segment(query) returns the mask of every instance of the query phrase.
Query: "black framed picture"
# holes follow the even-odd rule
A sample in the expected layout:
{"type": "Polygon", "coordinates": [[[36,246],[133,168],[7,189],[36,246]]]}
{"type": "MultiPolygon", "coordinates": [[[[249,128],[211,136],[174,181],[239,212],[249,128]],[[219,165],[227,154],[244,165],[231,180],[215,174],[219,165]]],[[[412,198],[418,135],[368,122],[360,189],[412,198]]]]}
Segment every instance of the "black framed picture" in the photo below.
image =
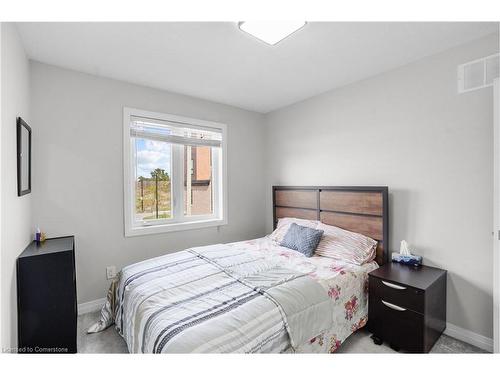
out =
{"type": "Polygon", "coordinates": [[[17,176],[18,196],[22,196],[31,192],[31,128],[20,116],[17,119],[17,176]]]}

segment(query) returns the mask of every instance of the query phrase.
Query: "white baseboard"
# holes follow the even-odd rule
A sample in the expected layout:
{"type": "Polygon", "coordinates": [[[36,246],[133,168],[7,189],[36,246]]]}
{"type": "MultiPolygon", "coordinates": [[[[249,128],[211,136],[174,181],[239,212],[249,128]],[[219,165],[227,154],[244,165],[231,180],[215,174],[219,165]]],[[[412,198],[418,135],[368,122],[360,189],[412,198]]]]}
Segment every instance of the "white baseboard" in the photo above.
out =
{"type": "Polygon", "coordinates": [[[444,334],[459,340],[470,344],[480,348],[489,352],[493,352],[493,339],[476,333],[447,322],[447,326],[444,332],[444,334]]]}
{"type": "Polygon", "coordinates": [[[98,311],[100,311],[102,307],[105,303],[106,302],[106,298],[103,298],[95,300],[79,304],[78,305],[78,315],[82,315],[83,314],[98,311]]]}

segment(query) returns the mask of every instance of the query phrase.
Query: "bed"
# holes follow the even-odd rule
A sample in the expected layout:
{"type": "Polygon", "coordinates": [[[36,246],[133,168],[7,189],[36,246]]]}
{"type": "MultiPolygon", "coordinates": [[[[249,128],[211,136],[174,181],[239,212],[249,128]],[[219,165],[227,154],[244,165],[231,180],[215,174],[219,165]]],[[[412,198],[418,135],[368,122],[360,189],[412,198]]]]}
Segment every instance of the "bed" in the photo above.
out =
{"type": "Polygon", "coordinates": [[[113,324],[125,341],[130,353],[280,353],[287,352],[310,353],[334,353],[348,336],[365,325],[367,321],[368,273],[387,261],[388,221],[388,187],[294,187],[274,186],[273,191],[273,218],[275,226],[280,218],[290,217],[317,221],[366,235],[378,241],[375,260],[359,266],[339,260],[315,255],[308,258],[296,251],[283,247],[268,237],[247,241],[198,247],[151,259],[125,267],[111,285],[99,322],[90,327],[89,332],[102,331],[113,324]]]}

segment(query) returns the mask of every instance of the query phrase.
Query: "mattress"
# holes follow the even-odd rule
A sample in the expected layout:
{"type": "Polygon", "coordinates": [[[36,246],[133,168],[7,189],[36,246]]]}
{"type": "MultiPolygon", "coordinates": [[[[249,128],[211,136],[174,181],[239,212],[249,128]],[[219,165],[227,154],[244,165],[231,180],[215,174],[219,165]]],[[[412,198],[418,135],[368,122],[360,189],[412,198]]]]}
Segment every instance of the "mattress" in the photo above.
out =
{"type": "Polygon", "coordinates": [[[378,267],[375,262],[359,266],[319,256],[308,258],[297,252],[280,246],[266,237],[259,239],[190,249],[141,262],[124,268],[110,289],[100,320],[88,332],[101,331],[115,322],[118,331],[127,343],[130,352],[138,353],[237,352],[334,352],[349,335],[367,323],[367,273],[378,267]]]}

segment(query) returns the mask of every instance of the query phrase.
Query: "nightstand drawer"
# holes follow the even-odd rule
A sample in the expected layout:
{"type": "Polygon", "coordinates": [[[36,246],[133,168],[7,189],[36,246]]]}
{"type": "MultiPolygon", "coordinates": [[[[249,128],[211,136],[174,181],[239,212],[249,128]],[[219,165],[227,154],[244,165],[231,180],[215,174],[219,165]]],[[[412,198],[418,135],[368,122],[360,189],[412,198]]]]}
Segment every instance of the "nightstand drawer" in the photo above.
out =
{"type": "Polygon", "coordinates": [[[377,297],[371,296],[369,306],[369,320],[370,330],[383,339],[400,348],[404,348],[411,352],[423,352],[424,330],[424,315],[415,312],[389,302],[377,297]]]}
{"type": "Polygon", "coordinates": [[[391,303],[419,313],[424,313],[424,291],[404,285],[399,284],[391,281],[384,280],[370,275],[369,280],[369,292],[371,296],[375,296],[391,303]]]}

